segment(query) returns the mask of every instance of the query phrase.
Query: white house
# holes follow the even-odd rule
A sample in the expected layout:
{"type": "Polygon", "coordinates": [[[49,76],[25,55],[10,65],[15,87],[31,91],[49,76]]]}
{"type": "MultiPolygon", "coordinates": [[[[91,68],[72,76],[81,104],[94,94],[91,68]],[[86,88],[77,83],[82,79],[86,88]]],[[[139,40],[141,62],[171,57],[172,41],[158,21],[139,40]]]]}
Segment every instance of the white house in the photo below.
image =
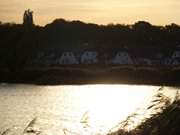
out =
{"type": "Polygon", "coordinates": [[[176,65],[174,66],[180,65],[180,62],[177,60],[173,60],[172,65],[176,65]]]}
{"type": "Polygon", "coordinates": [[[180,57],[180,51],[174,51],[172,55],[172,59],[173,59],[172,65],[180,65],[180,61],[179,63],[180,57]]]}
{"type": "Polygon", "coordinates": [[[114,58],[112,60],[112,64],[121,64],[128,65],[133,64],[133,62],[131,58],[128,53],[123,51],[124,52],[118,52],[114,58]]]}
{"type": "Polygon", "coordinates": [[[172,58],[180,58],[180,51],[175,51],[174,53],[173,51],[172,58]]]}
{"type": "Polygon", "coordinates": [[[79,63],[75,56],[72,52],[66,52],[62,53],[62,54],[59,60],[58,61],[59,64],[65,64],[63,65],[72,64],[79,64],[79,63]]]}
{"type": "Polygon", "coordinates": [[[84,64],[90,64],[97,63],[98,62],[97,55],[98,57],[98,53],[94,51],[85,51],[81,56],[81,63],[84,64]]]}
{"type": "Polygon", "coordinates": [[[136,64],[139,65],[152,65],[153,64],[152,60],[151,60],[147,58],[137,58],[135,61],[136,64]]]}
{"type": "Polygon", "coordinates": [[[169,66],[172,65],[173,61],[174,60],[170,58],[166,58],[162,60],[162,64],[165,65],[169,66]]]}
{"type": "Polygon", "coordinates": [[[49,65],[55,64],[54,57],[55,59],[55,54],[54,53],[48,54],[43,53],[45,52],[42,52],[38,53],[36,57],[33,59],[32,63],[34,64],[38,64],[46,66],[51,66],[49,65]]]}

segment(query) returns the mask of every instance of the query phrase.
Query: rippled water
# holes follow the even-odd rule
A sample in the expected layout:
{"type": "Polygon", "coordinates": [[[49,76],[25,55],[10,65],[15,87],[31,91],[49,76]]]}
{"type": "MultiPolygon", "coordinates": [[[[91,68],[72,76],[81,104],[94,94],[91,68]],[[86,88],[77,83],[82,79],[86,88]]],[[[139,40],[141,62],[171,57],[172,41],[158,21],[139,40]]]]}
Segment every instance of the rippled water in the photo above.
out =
{"type": "MultiPolygon", "coordinates": [[[[21,133],[29,123],[31,121],[36,117],[36,121],[34,125],[36,127],[45,133],[54,135],[73,134],[77,134],[81,135],[86,134],[105,134],[113,127],[118,123],[123,120],[129,115],[135,111],[139,108],[143,108],[148,105],[153,95],[159,87],[155,86],[147,86],[125,85],[99,85],[63,86],[46,86],[24,85],[16,85],[7,84],[3,85],[0,85],[0,133],[9,128],[14,129],[16,133],[21,133]]],[[[169,95],[173,95],[173,94],[169,92],[169,95]]]]}

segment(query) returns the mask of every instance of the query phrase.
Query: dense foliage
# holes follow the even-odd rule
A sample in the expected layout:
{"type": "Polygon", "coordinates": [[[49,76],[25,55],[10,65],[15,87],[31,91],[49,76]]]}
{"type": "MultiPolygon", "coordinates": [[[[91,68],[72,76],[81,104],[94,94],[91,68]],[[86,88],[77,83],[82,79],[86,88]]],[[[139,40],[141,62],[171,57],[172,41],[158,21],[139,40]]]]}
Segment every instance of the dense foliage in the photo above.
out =
{"type": "Polygon", "coordinates": [[[1,47],[0,52],[0,67],[7,67],[11,70],[14,70],[18,68],[21,68],[32,59],[34,55],[40,52],[53,53],[58,53],[65,50],[72,50],[74,51],[88,49],[95,49],[101,52],[117,50],[118,49],[127,49],[131,52],[133,56],[139,55],[141,56],[152,57],[153,53],[162,51],[167,53],[176,48],[180,45],[180,26],[175,24],[171,24],[166,26],[155,26],[149,23],[144,21],[140,21],[132,25],[113,24],[105,25],[101,25],[84,23],[79,21],[67,21],[63,19],[57,19],[43,27],[33,25],[31,28],[25,25],[17,24],[6,24],[0,23],[0,37],[1,35],[0,43],[1,47]]]}

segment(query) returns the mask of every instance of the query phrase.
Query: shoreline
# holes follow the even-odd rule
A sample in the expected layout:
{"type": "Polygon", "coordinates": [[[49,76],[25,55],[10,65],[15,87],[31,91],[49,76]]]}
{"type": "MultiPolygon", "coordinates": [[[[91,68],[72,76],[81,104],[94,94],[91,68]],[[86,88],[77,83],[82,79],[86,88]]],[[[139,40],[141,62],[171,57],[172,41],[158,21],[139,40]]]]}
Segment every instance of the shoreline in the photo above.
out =
{"type": "Polygon", "coordinates": [[[133,84],[142,85],[175,86],[180,86],[180,67],[154,67],[132,66],[91,66],[85,65],[87,66],[73,66],[56,67],[44,68],[28,68],[14,72],[4,71],[0,71],[0,82],[5,83],[22,83],[27,84],[48,85],[73,85],[77,84],[81,85],[86,84],[133,84]]]}

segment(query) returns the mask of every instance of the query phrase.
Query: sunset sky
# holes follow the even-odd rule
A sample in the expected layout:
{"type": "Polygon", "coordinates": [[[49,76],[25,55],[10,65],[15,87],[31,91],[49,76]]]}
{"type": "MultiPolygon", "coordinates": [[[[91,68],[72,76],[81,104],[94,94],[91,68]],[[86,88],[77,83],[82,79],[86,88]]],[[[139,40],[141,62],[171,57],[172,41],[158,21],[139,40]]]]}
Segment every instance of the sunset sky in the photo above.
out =
{"type": "Polygon", "coordinates": [[[22,15],[25,9],[29,8],[34,11],[34,22],[40,25],[44,25],[51,22],[56,18],[64,18],[68,20],[80,20],[86,22],[96,23],[101,24],[115,23],[126,24],[131,24],[139,20],[143,20],[148,21],[153,24],[159,25],[163,25],[173,23],[180,24],[180,0],[0,0],[0,21],[5,22],[11,22],[22,23],[22,15]]]}

